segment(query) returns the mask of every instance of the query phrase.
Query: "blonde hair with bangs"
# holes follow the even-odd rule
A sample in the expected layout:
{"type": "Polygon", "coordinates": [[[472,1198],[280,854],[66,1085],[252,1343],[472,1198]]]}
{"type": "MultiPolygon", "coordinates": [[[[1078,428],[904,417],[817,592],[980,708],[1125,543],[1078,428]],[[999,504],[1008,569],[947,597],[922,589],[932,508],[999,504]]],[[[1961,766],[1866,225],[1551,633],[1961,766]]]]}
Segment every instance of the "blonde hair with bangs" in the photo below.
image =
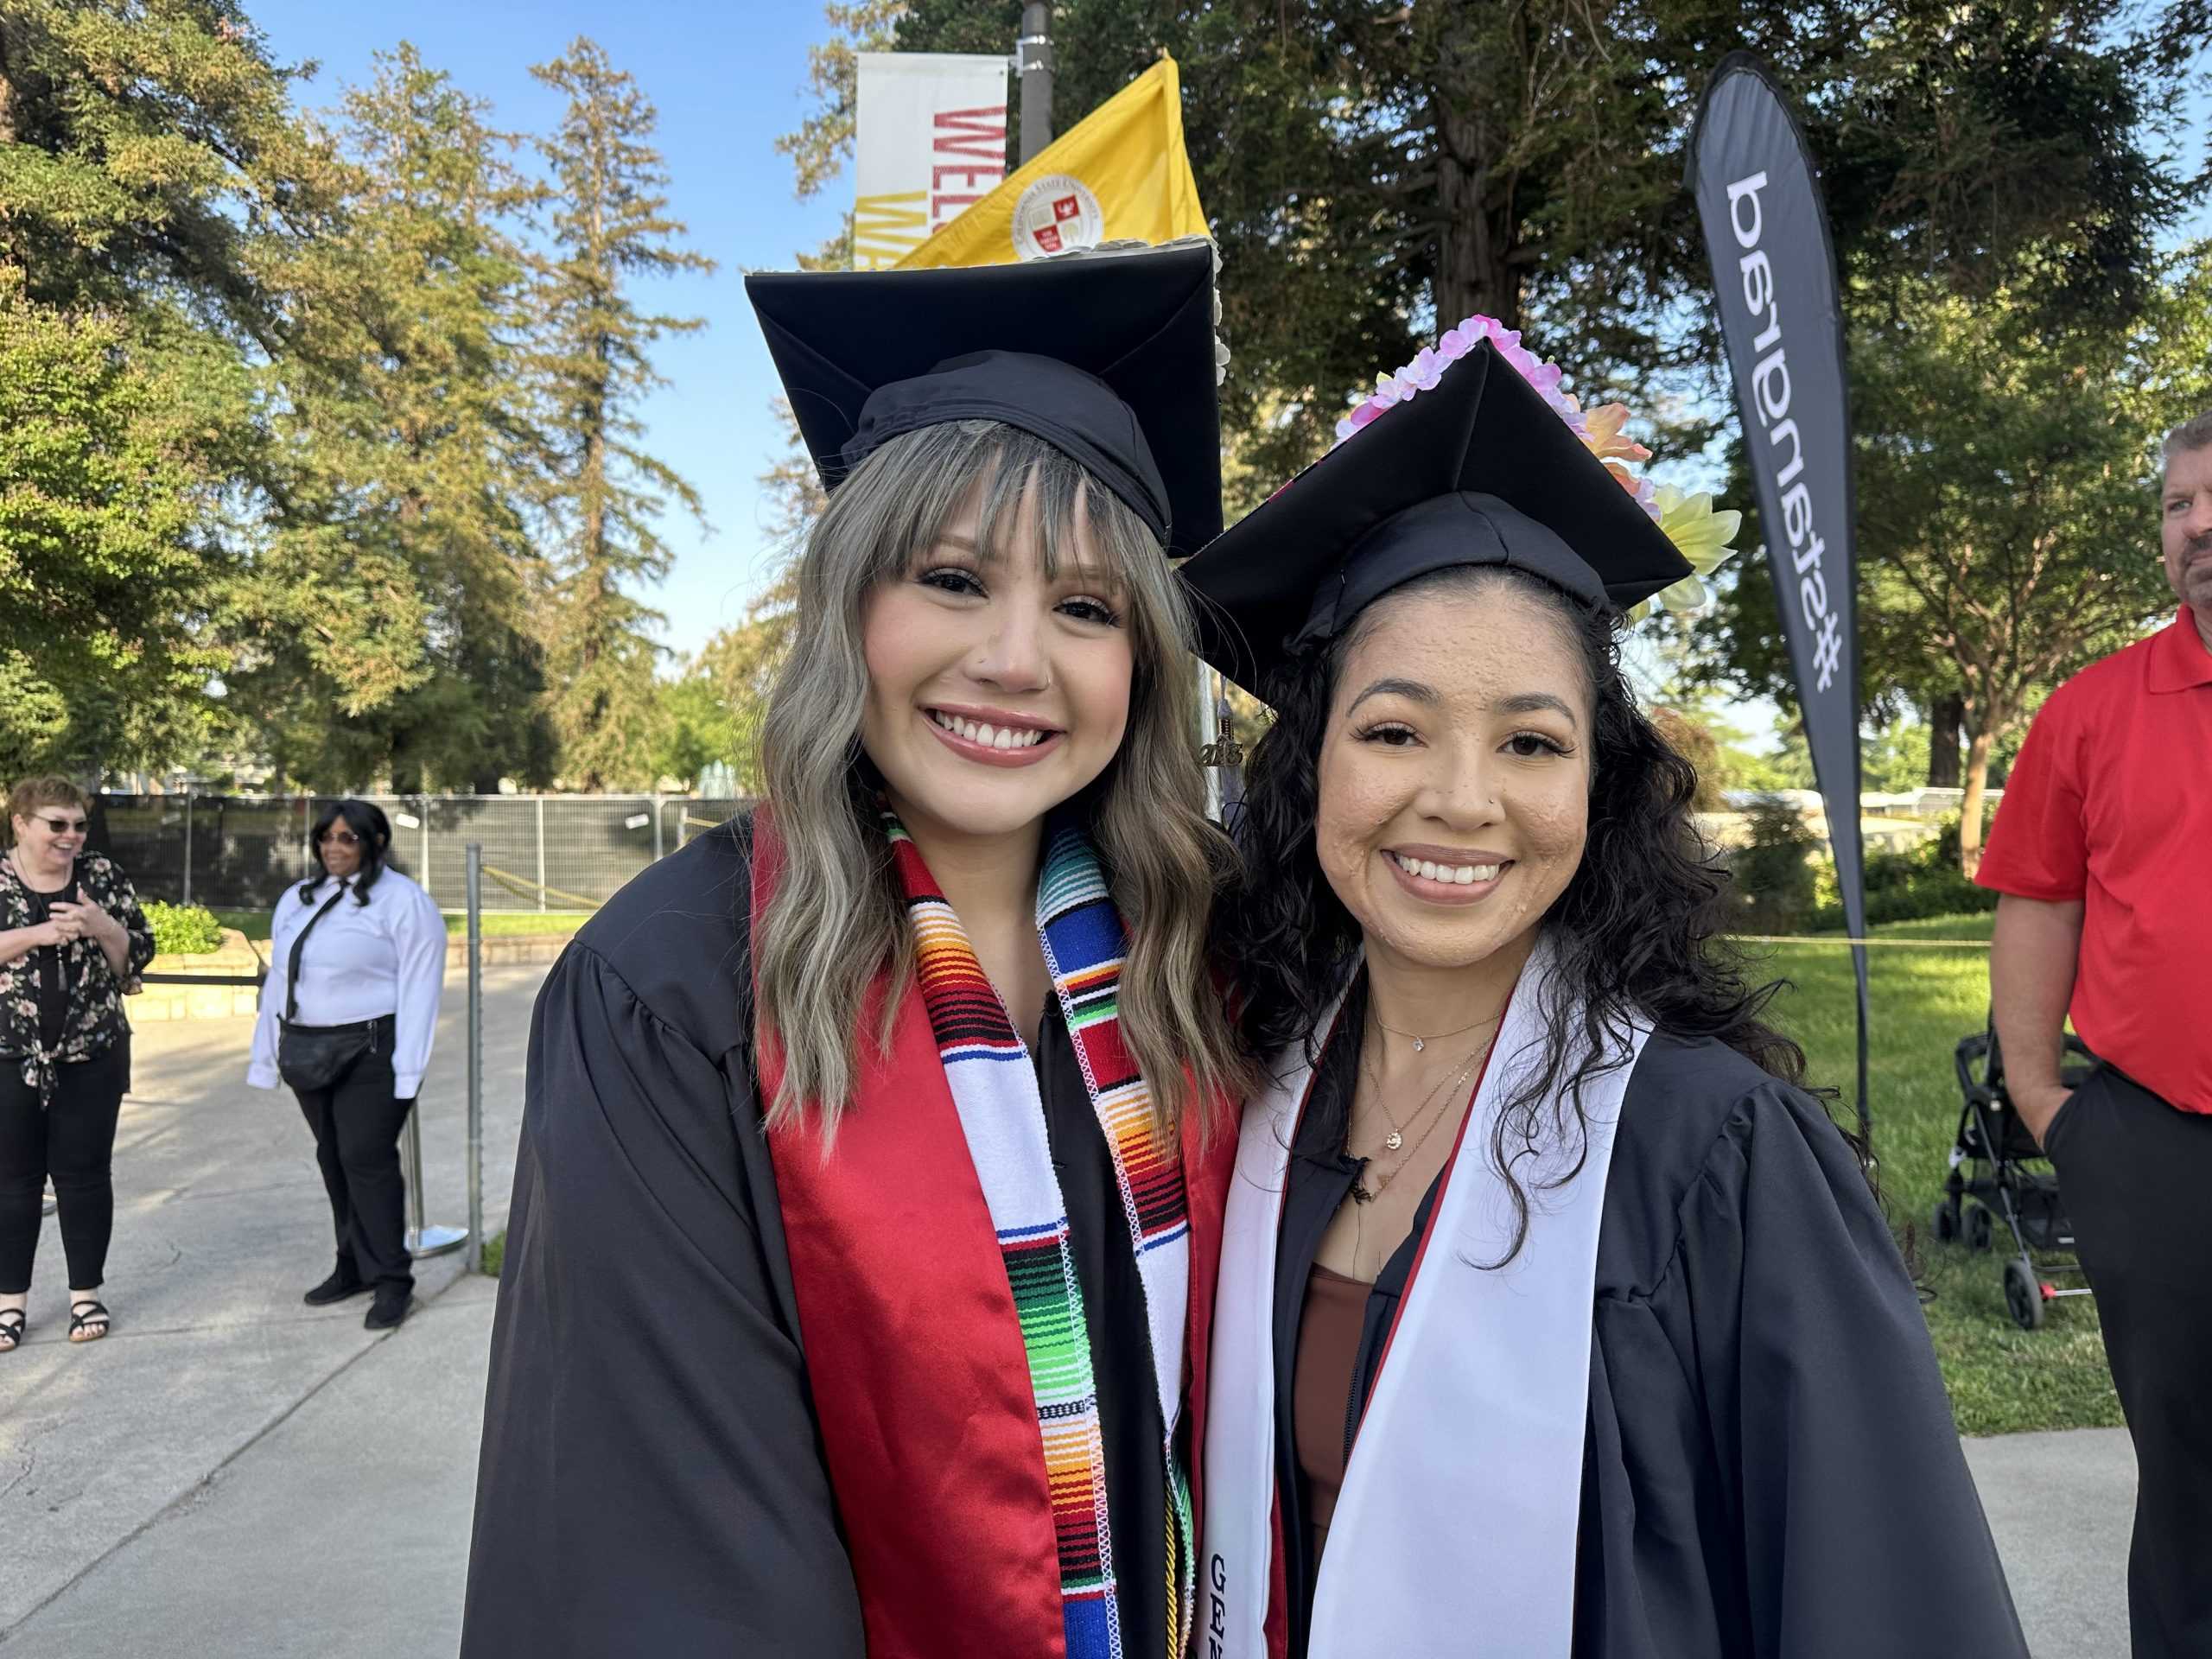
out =
{"type": "Polygon", "coordinates": [[[1210,1093],[1239,1098],[1250,1080],[1207,973],[1206,927],[1214,890],[1234,861],[1226,837],[1205,817],[1202,779],[1193,755],[1195,701],[1190,613],[1157,541],[1134,512],[1055,447],[1004,423],[977,420],[939,423],[895,437],[866,459],[830,495],[799,560],[796,633],[772,692],[762,728],[762,763],[784,861],[753,942],[760,1031],[783,1062],[782,1078],[766,1116],[772,1128],[815,1114],[832,1135],[857,1077],[862,1041],[887,1046],[892,1018],[913,977],[914,951],[860,738],[868,682],[861,619],[868,595],[905,574],[977,491],[980,547],[1004,547],[1026,508],[1036,512],[1039,556],[1048,581],[1076,554],[1078,523],[1086,528],[1104,581],[1122,594],[1134,661],[1128,728],[1119,753],[1089,791],[1091,836],[1130,938],[1118,998],[1124,1033],[1160,1112],[1173,1120],[1210,1093]],[[861,1030],[870,985],[887,972],[890,988],[876,1032],[861,1030]]]}

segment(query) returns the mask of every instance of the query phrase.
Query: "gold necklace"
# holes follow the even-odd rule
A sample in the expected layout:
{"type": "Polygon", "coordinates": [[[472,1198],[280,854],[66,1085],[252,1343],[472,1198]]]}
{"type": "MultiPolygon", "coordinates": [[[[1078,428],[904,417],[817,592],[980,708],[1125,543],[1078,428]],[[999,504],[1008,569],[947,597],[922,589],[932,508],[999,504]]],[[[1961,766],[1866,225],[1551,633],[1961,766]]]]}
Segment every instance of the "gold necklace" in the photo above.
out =
{"type": "MultiPolygon", "coordinates": [[[[1391,1128],[1383,1143],[1386,1149],[1395,1152],[1402,1144],[1402,1128],[1390,1111],[1382,1079],[1373,1067],[1371,1055],[1363,1050],[1361,1066],[1374,1086],[1374,1099],[1391,1128]]],[[[1414,1120],[1428,1106],[1442,1086],[1440,1083],[1427,1092],[1414,1114],[1409,1114],[1409,1122],[1414,1120]]],[[[1471,1053],[1466,1065],[1471,1065],[1473,1055],[1482,1052],[1482,1045],[1471,1053]]]]}
{"type": "Polygon", "coordinates": [[[1454,1030],[1422,1035],[1390,1027],[1370,1008],[1370,1016],[1379,1029],[1390,1035],[1409,1038],[1415,1052],[1423,1052],[1429,1041],[1444,1039],[1498,1021],[1503,1013],[1480,1019],[1454,1030]]]}
{"type": "MultiPolygon", "coordinates": [[[[1440,1105],[1412,1148],[1388,1173],[1379,1176],[1371,1190],[1356,1180],[1352,1195],[1358,1203],[1369,1203],[1380,1196],[1398,1172],[1409,1165],[1448,1114],[1440,1105]]],[[[1486,1045],[1471,1051],[1455,1074],[1451,1074],[1430,1090],[1413,1116],[1417,1117],[1442,1095],[1446,1107],[1452,1096],[1445,1091],[1465,1083],[1472,1071],[1477,1060],[1485,1051],[1486,1045]]],[[[1402,1142],[1402,1136],[1384,1107],[1385,1120],[1393,1122],[1392,1133],[1384,1139],[1385,1148],[1395,1152],[1402,1142]]],[[[1377,1103],[1382,1103],[1382,1085],[1370,1070],[1369,1076],[1375,1081],[1377,1103]]]]}

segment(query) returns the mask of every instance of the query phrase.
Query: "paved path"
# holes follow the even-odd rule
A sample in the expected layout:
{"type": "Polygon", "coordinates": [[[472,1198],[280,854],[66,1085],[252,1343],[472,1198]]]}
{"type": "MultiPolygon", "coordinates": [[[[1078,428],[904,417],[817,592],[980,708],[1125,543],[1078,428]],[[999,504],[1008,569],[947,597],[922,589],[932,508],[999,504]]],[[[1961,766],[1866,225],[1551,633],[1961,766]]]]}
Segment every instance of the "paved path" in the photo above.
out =
{"type": "MultiPolygon", "coordinates": [[[[289,1092],[251,1090],[242,1080],[252,1022],[241,1019],[149,1024],[134,1033],[133,1090],[124,1107],[115,1156],[118,1215],[106,1284],[117,1325],[108,1339],[79,1347],[66,1343],[66,1280],[55,1219],[46,1220],[30,1302],[29,1340],[0,1363],[0,1643],[32,1650],[32,1614],[146,1529],[385,1345],[412,1337],[461,1273],[461,1253],[417,1263],[419,1314],[392,1337],[364,1331],[365,1299],[312,1311],[298,1298],[330,1269],[334,1240],[308,1132],[289,1092]]],[[[510,1189],[529,1011],[543,967],[487,969],[484,1168],[487,1231],[502,1226],[510,1189]]],[[[465,981],[451,983],[423,1098],[427,1220],[465,1222],[465,981]]],[[[413,1394],[396,1381],[387,1386],[399,1443],[422,1424],[413,1394]]],[[[218,1652],[218,1649],[156,1643],[144,1646],[54,1648],[77,1656],[218,1652]]],[[[446,1357],[467,1372],[480,1411],[481,1342],[446,1357]]],[[[335,1488],[301,1485],[303,1510],[327,1506],[335,1488]]],[[[278,1611],[258,1596],[231,1610],[234,1618],[278,1611]]],[[[304,1572],[292,1581],[302,1594],[322,1575],[304,1572]]],[[[406,1356],[367,1373],[406,1371],[406,1356]]],[[[355,1566],[375,1573],[376,1555],[355,1555],[355,1566]]],[[[324,1646],[265,1650],[330,1653],[324,1646]]],[[[403,1573],[392,1593],[412,1594],[403,1573]]],[[[379,1440],[359,1424],[365,1446],[379,1440]]]]}
{"type": "MultiPolygon", "coordinates": [[[[117,1160],[119,1223],[110,1278],[118,1325],[108,1341],[73,1351],[62,1339],[59,1239],[48,1221],[31,1342],[0,1366],[0,1659],[452,1659],[457,1640],[493,1287],[446,1258],[420,1265],[423,1304],[399,1332],[373,1338],[360,1328],[361,1300],[315,1312],[296,1299],[328,1265],[327,1218],[306,1130],[289,1097],[243,1087],[245,1020],[149,1027],[141,1032],[117,1160]]],[[[2134,1468],[2124,1433],[2082,1431],[1967,1442],[2035,1654],[2048,1659],[2126,1659],[2124,1577],[2134,1468]]],[[[486,1182],[489,1226],[505,1218],[530,1002],[543,969],[492,969],[487,1000],[486,1182]]],[[[423,1096],[429,1219],[462,1219],[461,999],[456,984],[423,1096]]]]}

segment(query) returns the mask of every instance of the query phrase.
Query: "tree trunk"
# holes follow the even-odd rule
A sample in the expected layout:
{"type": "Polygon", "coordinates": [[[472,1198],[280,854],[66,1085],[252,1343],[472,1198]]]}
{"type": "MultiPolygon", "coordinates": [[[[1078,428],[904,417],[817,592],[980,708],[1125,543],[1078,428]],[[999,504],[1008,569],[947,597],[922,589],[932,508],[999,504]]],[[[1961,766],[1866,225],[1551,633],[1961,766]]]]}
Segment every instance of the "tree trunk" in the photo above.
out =
{"type": "Polygon", "coordinates": [[[13,144],[17,139],[15,92],[11,78],[13,64],[17,48],[15,26],[0,21],[0,144],[13,144]]]}
{"type": "Polygon", "coordinates": [[[1927,779],[1929,788],[1957,788],[1961,786],[1961,745],[1964,718],[1963,697],[1955,692],[1937,698],[1929,710],[1930,753],[1927,779]]]}
{"type": "Polygon", "coordinates": [[[1521,327],[1521,278],[1510,260],[1518,232],[1511,180],[1495,172],[1509,138],[1506,120],[1484,84],[1484,54],[1496,45],[1478,41],[1480,26],[1456,0],[1449,0],[1453,10],[1430,96],[1437,116],[1437,186],[1441,219],[1433,292],[1439,332],[1476,313],[1493,316],[1510,330],[1521,327]]]}
{"type": "MultiPolygon", "coordinates": [[[[1519,283],[1506,258],[1512,226],[1496,222],[1482,203],[1484,170],[1471,169],[1454,158],[1448,145],[1439,162],[1439,188],[1442,216],[1434,289],[1439,329],[1452,327],[1468,316],[1480,314],[1495,317],[1509,330],[1521,326],[1519,283]]],[[[1447,119],[1447,128],[1472,124],[1447,119]]]]}
{"type": "Polygon", "coordinates": [[[1968,747],[1964,775],[1961,832],[1961,857],[1962,872],[1971,879],[1977,873],[1983,849],[1983,806],[1989,763],[1993,747],[1993,735],[1986,729],[1974,733],[1968,747]]]}

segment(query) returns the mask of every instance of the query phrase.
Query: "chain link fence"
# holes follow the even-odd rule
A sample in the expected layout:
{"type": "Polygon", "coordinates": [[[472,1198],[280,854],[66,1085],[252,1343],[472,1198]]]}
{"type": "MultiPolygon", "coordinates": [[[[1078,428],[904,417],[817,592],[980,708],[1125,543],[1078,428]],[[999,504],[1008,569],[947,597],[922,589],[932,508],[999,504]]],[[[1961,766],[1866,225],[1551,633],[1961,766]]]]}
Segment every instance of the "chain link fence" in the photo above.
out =
{"type": "MultiPolygon", "coordinates": [[[[486,912],[556,911],[602,903],[645,867],[750,804],[742,799],[651,795],[368,796],[391,819],[393,839],[389,862],[422,884],[442,909],[459,911],[466,906],[466,842],[481,842],[485,864],[509,871],[530,886],[518,892],[495,883],[483,892],[486,912]]],[[[333,797],[103,793],[96,797],[92,844],[118,861],[143,897],[229,910],[266,907],[309,869],[308,830],[333,797]]]]}

